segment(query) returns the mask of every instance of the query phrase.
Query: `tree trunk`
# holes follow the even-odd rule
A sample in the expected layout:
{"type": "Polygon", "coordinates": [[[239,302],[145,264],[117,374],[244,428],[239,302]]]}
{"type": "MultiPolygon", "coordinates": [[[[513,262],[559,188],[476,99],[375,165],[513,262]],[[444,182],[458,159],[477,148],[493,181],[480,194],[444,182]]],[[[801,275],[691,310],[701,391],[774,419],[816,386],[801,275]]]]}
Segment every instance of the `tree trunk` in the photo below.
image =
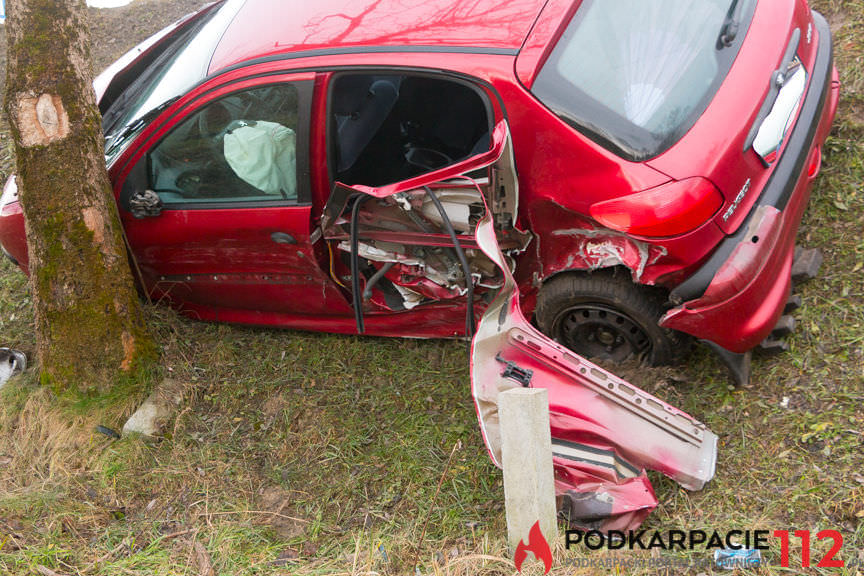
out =
{"type": "Polygon", "coordinates": [[[93,91],[85,0],[9,0],[6,27],[8,57],[5,108],[15,142],[19,196],[25,219],[41,381],[57,390],[103,391],[134,374],[156,350],[146,329],[130,269],[120,224],[106,168],[100,116],[93,91]]]}

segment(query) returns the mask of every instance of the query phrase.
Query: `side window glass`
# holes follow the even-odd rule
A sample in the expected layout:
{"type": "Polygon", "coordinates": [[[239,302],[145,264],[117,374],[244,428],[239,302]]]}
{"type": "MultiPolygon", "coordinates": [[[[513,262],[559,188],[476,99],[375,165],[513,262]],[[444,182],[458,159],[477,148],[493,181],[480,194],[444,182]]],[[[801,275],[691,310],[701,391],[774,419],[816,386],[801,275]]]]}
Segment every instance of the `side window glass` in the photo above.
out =
{"type": "Polygon", "coordinates": [[[209,103],[188,117],[151,150],[147,157],[147,172],[149,187],[157,193],[164,204],[255,202],[280,200],[297,202],[297,153],[298,95],[296,87],[289,83],[254,88],[230,94],[209,103]]]}
{"type": "Polygon", "coordinates": [[[393,183],[436,170],[489,150],[490,144],[491,122],[488,104],[479,91],[463,83],[448,79],[424,76],[344,73],[334,78],[330,94],[330,163],[334,180],[347,184],[377,186],[393,183]]]}

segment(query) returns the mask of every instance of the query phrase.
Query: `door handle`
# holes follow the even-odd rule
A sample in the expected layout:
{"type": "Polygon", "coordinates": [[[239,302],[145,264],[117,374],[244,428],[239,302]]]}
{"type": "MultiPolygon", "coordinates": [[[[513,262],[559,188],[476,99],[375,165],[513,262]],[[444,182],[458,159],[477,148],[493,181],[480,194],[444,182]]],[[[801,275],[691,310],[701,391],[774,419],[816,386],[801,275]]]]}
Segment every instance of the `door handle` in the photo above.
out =
{"type": "Polygon", "coordinates": [[[273,232],[270,236],[272,241],[278,244],[296,244],[297,242],[295,238],[291,234],[284,232],[273,232]]]}

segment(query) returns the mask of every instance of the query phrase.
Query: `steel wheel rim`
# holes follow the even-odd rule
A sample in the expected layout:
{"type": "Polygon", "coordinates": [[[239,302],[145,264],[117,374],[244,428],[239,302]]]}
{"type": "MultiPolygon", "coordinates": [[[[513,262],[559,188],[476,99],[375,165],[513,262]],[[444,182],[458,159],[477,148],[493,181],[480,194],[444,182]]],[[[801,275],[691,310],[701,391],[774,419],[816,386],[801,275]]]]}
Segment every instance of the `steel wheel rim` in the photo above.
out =
{"type": "Polygon", "coordinates": [[[560,313],[554,324],[555,340],[581,355],[590,358],[600,358],[620,362],[632,356],[643,357],[651,352],[651,340],[642,328],[624,313],[606,305],[597,303],[581,303],[570,307],[560,313]]]}

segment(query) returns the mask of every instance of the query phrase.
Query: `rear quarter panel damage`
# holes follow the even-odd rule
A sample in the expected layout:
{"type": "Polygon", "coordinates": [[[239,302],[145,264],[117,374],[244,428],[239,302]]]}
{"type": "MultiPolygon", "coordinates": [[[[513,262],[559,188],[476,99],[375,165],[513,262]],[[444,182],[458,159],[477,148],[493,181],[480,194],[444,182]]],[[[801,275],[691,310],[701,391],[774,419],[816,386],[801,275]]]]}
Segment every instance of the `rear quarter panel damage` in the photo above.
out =
{"type": "Polygon", "coordinates": [[[546,201],[532,211],[532,228],[537,242],[534,246],[537,277],[544,280],[562,272],[577,270],[592,270],[617,266],[623,266],[630,270],[634,282],[653,285],[657,275],[650,269],[668,255],[666,247],[642,241],[622,233],[603,228],[596,223],[552,201],[546,201]]]}

